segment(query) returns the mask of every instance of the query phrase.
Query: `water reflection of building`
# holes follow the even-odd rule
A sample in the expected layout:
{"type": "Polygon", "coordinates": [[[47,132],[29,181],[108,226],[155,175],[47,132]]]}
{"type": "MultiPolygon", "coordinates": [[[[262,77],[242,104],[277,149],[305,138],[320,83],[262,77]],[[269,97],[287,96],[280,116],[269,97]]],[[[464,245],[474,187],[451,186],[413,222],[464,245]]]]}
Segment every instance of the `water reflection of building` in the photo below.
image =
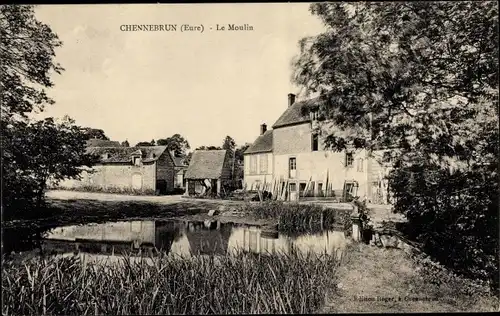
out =
{"type": "Polygon", "coordinates": [[[333,254],[338,254],[346,246],[348,242],[343,231],[326,231],[320,234],[308,235],[304,235],[294,238],[286,235],[264,230],[257,226],[242,226],[234,229],[229,243],[232,250],[240,249],[255,253],[277,253],[288,254],[293,248],[303,253],[312,252],[318,254],[322,253],[333,254]]]}
{"type": "Polygon", "coordinates": [[[217,221],[206,221],[204,222],[188,222],[185,233],[189,243],[191,253],[195,255],[204,254],[226,255],[228,248],[228,244],[232,231],[232,225],[221,223],[217,221]]]}
{"type": "Polygon", "coordinates": [[[120,222],[100,224],[94,224],[82,226],[74,226],[60,227],[50,231],[44,241],[44,245],[45,249],[52,250],[59,252],[69,252],[77,250],[81,252],[108,254],[127,252],[138,249],[161,249],[168,252],[175,240],[179,239],[182,229],[181,224],[173,222],[137,221],[129,221],[127,222],[120,222]]]}
{"type": "Polygon", "coordinates": [[[207,220],[209,221],[134,221],[62,227],[50,231],[43,243],[45,249],[54,251],[58,253],[70,253],[76,250],[83,253],[90,253],[94,255],[110,255],[126,253],[137,254],[139,249],[142,253],[153,254],[158,250],[168,253],[181,256],[200,255],[224,255],[229,251],[241,250],[256,253],[279,253],[288,254],[292,249],[296,249],[304,253],[309,252],[320,253],[337,254],[348,242],[343,232],[328,231],[320,234],[292,237],[263,229],[258,226],[244,225],[237,225],[207,220]]]}

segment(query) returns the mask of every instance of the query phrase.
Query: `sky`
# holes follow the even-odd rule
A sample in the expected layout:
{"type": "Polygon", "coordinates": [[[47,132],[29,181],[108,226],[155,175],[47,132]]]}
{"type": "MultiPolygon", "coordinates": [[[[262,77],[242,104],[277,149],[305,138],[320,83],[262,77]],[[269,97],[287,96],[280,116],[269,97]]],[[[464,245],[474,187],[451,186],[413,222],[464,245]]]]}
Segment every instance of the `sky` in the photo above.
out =
{"type": "Polygon", "coordinates": [[[220,146],[226,135],[233,137],[238,145],[254,141],[259,134],[260,124],[265,123],[270,127],[287,107],[287,93],[300,93],[300,88],[291,83],[291,59],[299,53],[298,41],[305,36],[317,35],[325,29],[319,19],[309,12],[307,3],[234,3],[230,4],[172,4],[46,5],[37,7],[35,12],[38,19],[50,26],[63,42],[62,47],[56,49],[56,60],[65,70],[61,75],[53,74],[54,87],[46,91],[57,102],[47,107],[42,116],[62,117],[66,114],[75,119],[77,125],[102,129],[110,139],[120,141],[128,140],[132,146],[141,141],[165,138],[177,133],[185,137],[193,149],[200,146],[220,146]],[[120,26],[135,24],[177,24],[177,32],[120,31],[120,26]],[[231,23],[252,26],[254,31],[216,31],[218,25],[227,27],[231,23]],[[204,32],[179,32],[182,24],[203,25],[204,32]]]}

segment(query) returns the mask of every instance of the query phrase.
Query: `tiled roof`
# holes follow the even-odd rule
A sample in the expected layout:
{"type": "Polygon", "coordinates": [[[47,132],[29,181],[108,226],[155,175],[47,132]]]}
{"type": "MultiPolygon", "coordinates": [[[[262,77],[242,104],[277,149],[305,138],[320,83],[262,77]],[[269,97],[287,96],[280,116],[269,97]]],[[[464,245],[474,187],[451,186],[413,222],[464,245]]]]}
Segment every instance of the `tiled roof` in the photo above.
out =
{"type": "Polygon", "coordinates": [[[106,140],[98,139],[88,139],[86,142],[86,146],[91,147],[121,147],[120,143],[117,141],[106,140]]]}
{"type": "Polygon", "coordinates": [[[308,122],[310,121],[310,117],[305,110],[313,106],[319,106],[320,101],[320,97],[311,99],[297,102],[292,105],[288,107],[282,115],[277,120],[272,127],[276,128],[299,123],[308,122]]]}
{"type": "Polygon", "coordinates": [[[226,155],[226,150],[196,150],[193,154],[188,168],[185,177],[187,179],[219,179],[222,174],[224,163],[226,155]]]}
{"type": "Polygon", "coordinates": [[[151,162],[156,160],[163,154],[166,149],[166,146],[145,146],[143,147],[88,147],[87,150],[88,153],[96,155],[101,156],[100,162],[103,163],[126,163],[131,162],[132,155],[141,152],[142,154],[143,162],[151,162]],[[105,154],[109,154],[107,158],[101,157],[105,154]]]}
{"type": "Polygon", "coordinates": [[[267,130],[264,134],[259,136],[254,142],[244,153],[245,154],[257,153],[266,152],[272,152],[273,148],[273,131],[271,130],[267,130]]]}
{"type": "Polygon", "coordinates": [[[187,165],[185,163],[185,158],[181,157],[179,157],[175,156],[174,152],[171,151],[170,153],[176,167],[186,167],[187,165]]]}

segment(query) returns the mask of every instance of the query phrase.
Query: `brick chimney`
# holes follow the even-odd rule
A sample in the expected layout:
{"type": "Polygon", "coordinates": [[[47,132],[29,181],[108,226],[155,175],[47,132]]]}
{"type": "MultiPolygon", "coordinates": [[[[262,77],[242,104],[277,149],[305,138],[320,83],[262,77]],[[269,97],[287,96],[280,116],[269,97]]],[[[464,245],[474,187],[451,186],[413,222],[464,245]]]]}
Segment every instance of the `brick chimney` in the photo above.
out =
{"type": "Polygon", "coordinates": [[[296,95],[291,93],[289,93],[288,96],[288,107],[289,107],[295,103],[295,99],[296,95]]]}
{"type": "Polygon", "coordinates": [[[260,127],[260,135],[263,135],[267,130],[267,126],[264,122],[264,124],[261,124],[260,127]]]}

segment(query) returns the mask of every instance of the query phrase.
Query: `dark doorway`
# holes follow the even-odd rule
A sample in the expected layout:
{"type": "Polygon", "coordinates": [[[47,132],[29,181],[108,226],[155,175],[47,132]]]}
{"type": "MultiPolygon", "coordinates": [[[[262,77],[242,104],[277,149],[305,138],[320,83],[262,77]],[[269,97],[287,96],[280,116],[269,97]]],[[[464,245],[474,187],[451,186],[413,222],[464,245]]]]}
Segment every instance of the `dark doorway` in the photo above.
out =
{"type": "Polygon", "coordinates": [[[156,183],[156,189],[159,194],[166,194],[167,192],[167,185],[166,180],[157,180],[156,183]]]}

